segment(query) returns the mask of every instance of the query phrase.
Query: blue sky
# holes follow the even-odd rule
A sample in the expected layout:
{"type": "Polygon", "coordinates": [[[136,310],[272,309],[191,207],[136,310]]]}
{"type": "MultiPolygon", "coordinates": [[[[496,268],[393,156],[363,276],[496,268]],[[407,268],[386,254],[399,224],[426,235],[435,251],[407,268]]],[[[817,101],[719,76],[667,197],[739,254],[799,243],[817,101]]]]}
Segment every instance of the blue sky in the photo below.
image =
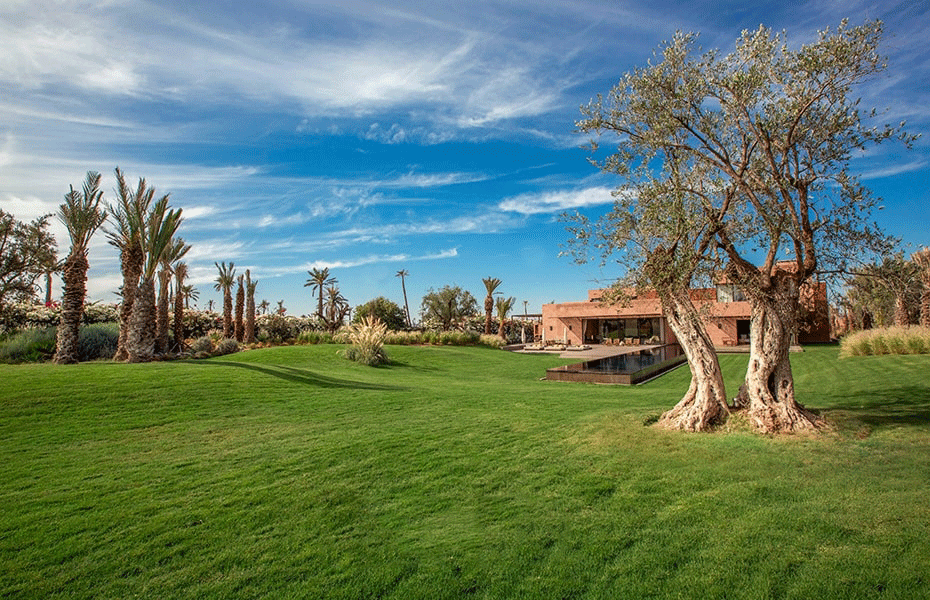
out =
{"type": "MultiPolygon", "coordinates": [[[[594,217],[609,210],[615,179],[598,173],[580,147],[588,139],[573,133],[580,106],[611,87],[625,71],[645,63],[658,45],[679,30],[699,32],[701,46],[730,51],[740,31],[764,25],[787,31],[791,43],[800,44],[847,16],[853,24],[876,18],[885,20],[888,71],[859,91],[864,105],[885,110],[883,122],[907,120],[909,132],[925,134],[912,152],[888,143],[855,160],[854,167],[885,204],[877,218],[886,229],[913,245],[929,245],[930,99],[930,11],[926,2],[650,2],[519,0],[448,2],[397,1],[181,2],[4,0],[0,5],[0,206],[22,220],[55,211],[70,183],[77,187],[88,169],[103,173],[106,196],[112,200],[116,165],[134,182],[140,175],[185,211],[180,235],[194,246],[187,257],[202,306],[213,297],[214,261],[232,261],[259,280],[257,299],[283,300],[290,314],[311,313],[315,303],[305,283],[308,269],[328,266],[352,305],[383,295],[402,303],[398,269],[408,269],[407,292],[414,314],[426,289],[455,283],[483,298],[482,277],[502,278],[501,293],[517,297],[517,311],[539,312],[542,303],[585,299],[587,290],[621,275],[618,266],[576,265],[558,254],[568,235],[557,215],[575,208],[594,217]]],[[[120,279],[116,252],[99,233],[92,242],[89,298],[114,302],[120,279]]],[[[67,251],[67,234],[56,224],[61,255],[67,251]]]]}

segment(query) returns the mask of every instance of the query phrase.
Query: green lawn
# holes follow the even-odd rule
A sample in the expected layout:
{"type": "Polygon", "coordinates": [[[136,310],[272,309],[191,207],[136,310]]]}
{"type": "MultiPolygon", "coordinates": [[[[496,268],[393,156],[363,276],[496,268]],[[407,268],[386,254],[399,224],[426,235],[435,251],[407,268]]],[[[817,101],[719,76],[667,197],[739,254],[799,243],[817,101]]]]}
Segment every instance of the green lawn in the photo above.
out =
{"type": "MultiPolygon", "coordinates": [[[[257,350],[205,361],[143,364],[0,365],[0,596],[22,598],[645,598],[930,598],[930,356],[837,357],[836,347],[817,347],[793,356],[799,399],[835,423],[835,432],[811,438],[769,438],[744,431],[690,436],[643,426],[680,398],[689,380],[686,367],[637,388],[542,382],[546,367],[567,362],[554,357],[518,355],[484,348],[389,347],[392,366],[374,369],[350,363],[326,345],[257,350]]],[[[735,394],[747,357],[722,356],[731,395],[735,394]]]]}

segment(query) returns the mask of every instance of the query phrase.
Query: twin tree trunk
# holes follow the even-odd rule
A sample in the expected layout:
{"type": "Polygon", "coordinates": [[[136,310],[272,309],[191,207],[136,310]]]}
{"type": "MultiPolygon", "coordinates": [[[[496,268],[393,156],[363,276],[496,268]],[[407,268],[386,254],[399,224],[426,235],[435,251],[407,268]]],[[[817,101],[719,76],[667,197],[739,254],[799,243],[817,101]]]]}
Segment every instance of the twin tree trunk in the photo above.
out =
{"type": "Polygon", "coordinates": [[[746,289],[751,311],[750,358],[744,384],[736,401],[740,408],[747,408],[747,414],[751,424],[756,430],[766,433],[790,433],[816,430],[821,423],[818,417],[796,402],[793,378],[789,357],[790,347],[794,339],[799,304],[798,287],[792,273],[776,272],[772,277],[772,285],[767,289],[746,289]]]}
{"type": "Polygon", "coordinates": [[[687,291],[677,293],[665,292],[660,293],[665,316],[687,358],[692,377],[688,391],[677,405],[663,414],[658,423],[663,428],[695,432],[706,431],[723,422],[729,413],[726,400],[725,386],[714,347],[705,330],[701,316],[693,305],[687,291]]]}
{"type": "Polygon", "coordinates": [[[64,287],[60,321],[57,331],[56,350],[54,361],[59,364],[72,364],[78,362],[78,345],[81,321],[83,316],[84,300],[86,293],[86,276],[89,266],[86,256],[82,254],[68,256],[62,270],[64,287]]]}

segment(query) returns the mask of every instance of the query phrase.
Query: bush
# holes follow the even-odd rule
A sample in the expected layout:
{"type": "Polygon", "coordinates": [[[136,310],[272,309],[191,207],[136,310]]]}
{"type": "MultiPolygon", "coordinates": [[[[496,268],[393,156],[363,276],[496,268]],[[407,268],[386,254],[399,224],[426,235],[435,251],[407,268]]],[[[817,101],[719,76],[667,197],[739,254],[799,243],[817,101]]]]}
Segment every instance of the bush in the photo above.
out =
{"type": "Polygon", "coordinates": [[[841,342],[840,351],[840,357],[891,354],[919,354],[930,353],[930,328],[913,326],[915,327],[895,327],[854,332],[845,336],[841,342]]]}
{"type": "Polygon", "coordinates": [[[203,354],[201,353],[211,354],[214,349],[214,344],[212,338],[208,335],[204,335],[194,340],[191,344],[191,351],[196,354],[203,354]]]}
{"type": "Polygon", "coordinates": [[[493,348],[501,348],[507,345],[507,341],[499,336],[495,335],[488,335],[482,334],[479,339],[479,344],[493,348]]]}
{"type": "Polygon", "coordinates": [[[43,327],[41,328],[29,328],[11,336],[0,344],[0,362],[8,363],[39,362],[50,360],[54,355],[56,348],[56,327],[43,327]]]}
{"type": "Polygon", "coordinates": [[[296,343],[300,344],[309,345],[332,343],[334,342],[334,336],[328,332],[318,331],[301,331],[297,336],[296,343]]]}
{"type": "Polygon", "coordinates": [[[215,348],[215,355],[225,355],[237,352],[239,351],[239,344],[234,338],[225,338],[218,343],[215,348]]]}
{"type": "Polygon", "coordinates": [[[79,361],[111,360],[116,352],[119,334],[119,325],[115,322],[92,324],[81,328],[78,345],[78,357],[79,361]]]}
{"type": "Polygon", "coordinates": [[[370,366],[375,366],[387,363],[388,358],[384,348],[384,341],[387,335],[387,328],[385,324],[373,317],[365,317],[362,322],[354,324],[345,329],[349,341],[352,345],[344,351],[345,357],[353,361],[370,366]]]}

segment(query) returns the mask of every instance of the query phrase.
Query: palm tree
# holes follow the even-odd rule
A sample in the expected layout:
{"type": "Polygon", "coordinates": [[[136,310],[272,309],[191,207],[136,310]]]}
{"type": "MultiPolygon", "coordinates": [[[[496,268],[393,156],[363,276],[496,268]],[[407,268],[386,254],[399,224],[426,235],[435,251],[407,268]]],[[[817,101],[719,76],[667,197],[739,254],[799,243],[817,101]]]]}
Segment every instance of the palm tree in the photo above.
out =
{"type": "Polygon", "coordinates": [[[225,338],[231,338],[233,333],[232,320],[232,303],[231,290],[232,286],[235,281],[235,272],[234,263],[230,262],[228,266],[224,261],[222,264],[215,263],[219,273],[214,288],[218,291],[222,291],[223,295],[223,334],[225,338]]]}
{"type": "Polygon", "coordinates": [[[244,339],[244,306],[245,302],[244,279],[244,274],[237,277],[238,286],[236,295],[235,306],[234,335],[237,342],[242,342],[244,339]]]}
{"type": "Polygon", "coordinates": [[[98,189],[101,179],[100,173],[88,171],[81,194],[72,188],[65,196],[65,202],[60,206],[57,216],[67,229],[71,240],[71,251],[62,266],[62,275],[64,286],[60,322],[57,332],[56,352],[53,360],[58,364],[78,363],[77,350],[81,320],[83,315],[88,265],[87,255],[89,242],[93,234],[103,223],[106,218],[106,212],[101,206],[103,192],[98,189]]]}
{"type": "Polygon", "coordinates": [[[324,319],[323,308],[323,303],[324,289],[328,286],[334,285],[337,281],[335,278],[330,276],[329,267],[321,269],[315,268],[307,273],[311,276],[304,285],[304,287],[310,287],[316,290],[319,299],[317,315],[320,319],[324,319]]]}
{"type": "Polygon", "coordinates": [[[487,277],[482,280],[487,290],[487,295],[485,299],[484,305],[486,317],[485,324],[485,335],[491,335],[491,325],[494,308],[494,303],[493,294],[502,282],[501,280],[497,278],[487,277]]]}
{"type": "Polygon", "coordinates": [[[145,234],[142,239],[145,256],[143,268],[133,304],[127,348],[129,362],[143,362],[151,360],[155,353],[156,327],[156,300],[154,279],[163,254],[172,243],[173,237],[181,223],[181,209],[168,210],[168,195],[157,201],[149,213],[145,226],[145,234]]]}
{"type": "Polygon", "coordinates": [[[335,333],[342,325],[349,312],[350,308],[347,300],[341,293],[338,287],[334,285],[330,285],[326,290],[326,303],[323,321],[330,333],[335,333]]]}
{"type": "Polygon", "coordinates": [[[159,280],[159,291],[157,305],[156,332],[156,339],[155,354],[166,354],[170,349],[169,326],[169,286],[171,279],[174,275],[174,263],[178,262],[192,247],[184,242],[183,238],[177,238],[170,241],[162,253],[159,263],[161,268],[158,274],[159,280]]]}
{"type": "Polygon", "coordinates": [[[270,307],[270,303],[267,299],[263,299],[261,303],[259,303],[258,308],[260,312],[261,315],[267,314],[268,308],[270,307]]]}
{"type": "MultiPolygon", "coordinates": [[[[191,284],[181,286],[183,287],[181,288],[184,300],[184,310],[190,310],[190,301],[194,301],[196,307],[196,301],[199,300],[199,292],[195,286],[191,284]]],[[[185,267],[184,278],[188,276],[186,264],[185,267]]],[[[179,265],[185,263],[179,263],[179,265]]]]}
{"type": "Polygon", "coordinates": [[[396,276],[401,278],[402,283],[402,287],[405,305],[405,309],[407,325],[408,328],[412,327],[409,308],[405,286],[405,277],[409,275],[409,271],[402,269],[397,272],[396,276]]]}
{"type": "Polygon", "coordinates": [[[184,351],[185,347],[184,341],[185,337],[184,323],[183,321],[185,308],[187,304],[190,294],[195,289],[190,285],[183,285],[188,273],[188,265],[184,262],[177,262],[173,270],[175,278],[174,316],[173,331],[175,343],[174,350],[179,353],[184,351]]]}
{"type": "Polygon", "coordinates": [[[144,258],[143,237],[147,214],[156,190],[148,187],[144,179],[140,178],[135,192],[129,187],[122,172],[117,166],[115,170],[117,182],[117,203],[108,206],[108,210],[116,224],[115,230],[105,232],[111,244],[120,251],[122,281],[119,320],[119,336],[114,360],[125,360],[128,356],[126,348],[135,293],[143,267],[144,258]]]}
{"type": "Polygon", "coordinates": [[[498,334],[501,338],[506,340],[505,327],[505,320],[512,309],[516,301],[515,297],[511,297],[505,298],[501,297],[496,299],[496,306],[500,323],[498,334]]]}
{"type": "Polygon", "coordinates": [[[256,307],[255,302],[255,291],[258,281],[251,281],[250,270],[246,270],[245,276],[246,284],[246,315],[244,339],[245,343],[251,344],[256,341],[255,330],[256,307]]]}

